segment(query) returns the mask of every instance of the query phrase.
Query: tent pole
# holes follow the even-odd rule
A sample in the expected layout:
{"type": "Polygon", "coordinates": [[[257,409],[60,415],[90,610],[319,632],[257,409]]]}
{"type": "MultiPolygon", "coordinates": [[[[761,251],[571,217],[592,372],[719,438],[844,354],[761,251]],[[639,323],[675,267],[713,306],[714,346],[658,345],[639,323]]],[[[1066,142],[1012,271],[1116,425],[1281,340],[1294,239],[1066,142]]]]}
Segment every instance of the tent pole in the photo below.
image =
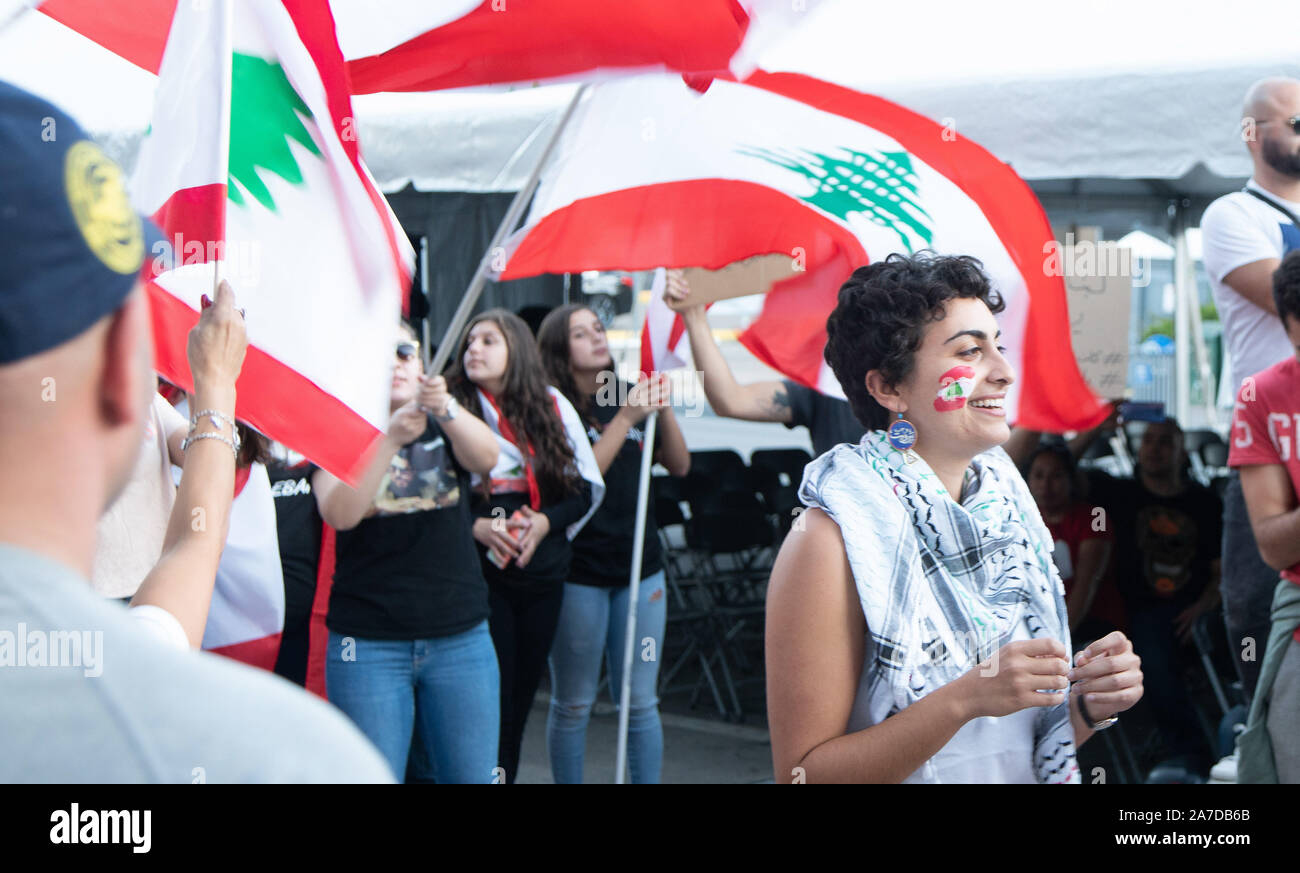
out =
{"type": "Polygon", "coordinates": [[[28,5],[28,0],[20,0],[16,8],[13,9],[9,15],[0,20],[0,32],[2,32],[15,23],[33,8],[28,5]]]}
{"type": "MultiPolygon", "coordinates": [[[[629,581],[629,592],[619,713],[615,784],[624,784],[625,780],[632,668],[636,644],[635,635],[650,480],[658,411],[650,413],[645,422],[637,501],[633,555],[629,581]]],[[[656,649],[652,655],[658,659],[659,653],[656,649]]]]}
{"type": "Polygon", "coordinates": [[[579,102],[590,86],[584,82],[576,91],[524,185],[516,194],[481,259],[474,275],[443,336],[428,372],[432,374],[441,373],[452,353],[453,347],[484,289],[496,253],[510,232],[514,230],[540,179],[540,175],[560,137],[575,112],[579,102]]]}
{"type": "Polygon", "coordinates": [[[1187,204],[1184,199],[1182,207],[1184,214],[1182,225],[1183,248],[1184,254],[1182,267],[1185,271],[1184,280],[1190,291],[1187,302],[1190,321],[1190,331],[1193,342],[1192,348],[1195,354],[1197,371],[1202,384],[1202,398],[1206,416],[1206,424],[1212,428],[1218,428],[1217,391],[1216,380],[1209,363],[1198,290],[1195,278],[1194,264],[1186,240],[1187,229],[1185,220],[1187,204]]]}
{"type": "Polygon", "coordinates": [[[1187,417],[1190,407],[1190,354],[1191,325],[1189,315],[1192,291],[1188,286],[1189,260],[1186,236],[1186,211],[1183,201],[1179,199],[1171,204],[1173,212],[1174,270],[1175,304],[1174,310],[1175,320],[1175,414],[1182,426],[1186,429],[1190,424],[1187,417]]]}

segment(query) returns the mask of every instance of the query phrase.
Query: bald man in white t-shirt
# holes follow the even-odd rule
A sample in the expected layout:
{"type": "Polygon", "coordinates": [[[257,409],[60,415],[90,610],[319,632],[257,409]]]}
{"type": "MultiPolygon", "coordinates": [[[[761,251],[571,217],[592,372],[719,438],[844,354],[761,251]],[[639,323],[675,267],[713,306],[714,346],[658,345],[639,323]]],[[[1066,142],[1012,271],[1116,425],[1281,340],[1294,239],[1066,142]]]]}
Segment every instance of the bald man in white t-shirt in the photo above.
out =
{"type": "MultiPolygon", "coordinates": [[[[1245,190],[1223,196],[1210,205],[1202,218],[1203,258],[1223,326],[1234,391],[1240,389],[1246,379],[1295,353],[1277,316],[1271,277],[1285,254],[1300,247],[1300,113],[1300,80],[1272,77],[1256,83],[1248,90],[1243,106],[1243,136],[1255,168],[1245,190]]],[[[1239,655],[1261,651],[1268,634],[1270,598],[1278,576],[1261,558],[1251,528],[1237,472],[1233,471],[1224,496],[1225,509],[1222,554],[1223,575],[1221,585],[1229,634],[1239,655]]],[[[1247,694],[1252,693],[1258,674],[1258,656],[1238,658],[1247,694]]]]}

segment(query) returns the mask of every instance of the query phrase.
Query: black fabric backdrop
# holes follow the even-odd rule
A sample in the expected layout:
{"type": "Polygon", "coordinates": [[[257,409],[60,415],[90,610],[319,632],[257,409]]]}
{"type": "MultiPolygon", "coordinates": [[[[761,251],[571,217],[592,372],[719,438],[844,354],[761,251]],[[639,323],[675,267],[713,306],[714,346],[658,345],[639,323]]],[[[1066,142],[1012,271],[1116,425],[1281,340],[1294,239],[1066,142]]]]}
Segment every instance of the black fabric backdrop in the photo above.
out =
{"type": "MultiPolygon", "coordinates": [[[[389,202],[419,253],[419,236],[427,238],[430,342],[435,345],[439,342],[469,284],[480,259],[515,195],[511,193],[421,192],[408,187],[400,192],[388,195],[389,202]]],[[[541,276],[500,283],[488,282],[476,308],[476,312],[499,306],[515,312],[529,305],[551,308],[565,303],[565,276],[548,274],[541,276]]],[[[411,316],[420,315],[419,300],[412,300],[411,316]]],[[[413,295],[419,297],[419,260],[413,295]]]]}

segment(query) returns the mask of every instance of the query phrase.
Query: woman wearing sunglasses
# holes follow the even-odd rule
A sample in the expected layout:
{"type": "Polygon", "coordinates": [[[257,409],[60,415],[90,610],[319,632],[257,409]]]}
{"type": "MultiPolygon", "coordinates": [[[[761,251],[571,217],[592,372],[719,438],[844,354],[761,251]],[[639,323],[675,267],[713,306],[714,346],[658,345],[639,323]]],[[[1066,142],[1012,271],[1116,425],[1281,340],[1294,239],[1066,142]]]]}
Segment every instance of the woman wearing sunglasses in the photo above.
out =
{"type": "Polygon", "coordinates": [[[473,318],[464,332],[447,381],[463,408],[482,418],[497,436],[501,459],[491,471],[475,478],[473,490],[474,538],[478,541],[491,604],[491,630],[501,669],[500,758],[506,781],[515,782],[523,731],[557,627],[572,554],[570,543],[601,502],[605,487],[582,422],[568,400],[548,384],[534,338],[524,321],[506,310],[494,309],[473,318]]]}
{"type": "Polygon", "coordinates": [[[391,424],[356,489],[318,469],[311,483],[323,519],[337,531],[336,566],[326,623],[330,631],[325,680],[330,701],[347,713],[384,755],[399,780],[408,772],[408,753],[413,747],[424,754],[413,769],[413,778],[430,777],[440,783],[490,783],[497,776],[498,666],[488,627],[488,594],[470,532],[470,476],[491,471],[499,455],[493,432],[475,416],[459,415],[442,376],[424,376],[415,335],[403,325],[397,336],[390,397],[391,424]]]}

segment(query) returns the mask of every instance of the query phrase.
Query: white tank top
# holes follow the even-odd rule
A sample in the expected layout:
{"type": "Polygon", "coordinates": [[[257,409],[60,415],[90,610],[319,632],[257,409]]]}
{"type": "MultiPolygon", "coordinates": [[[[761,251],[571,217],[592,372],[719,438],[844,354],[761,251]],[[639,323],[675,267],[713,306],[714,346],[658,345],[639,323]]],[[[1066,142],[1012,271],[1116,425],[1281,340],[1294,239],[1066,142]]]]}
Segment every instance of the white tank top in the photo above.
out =
{"type": "MultiPolygon", "coordinates": [[[[967,722],[930,760],[937,781],[943,783],[979,783],[992,784],[1037,782],[1033,766],[1034,724],[1039,708],[1033,707],[1002,717],[980,717],[967,722]]],[[[850,733],[873,726],[868,709],[867,686],[874,645],[869,633],[862,673],[848,726],[850,733]]],[[[1013,635],[1012,641],[1031,639],[1027,623],[1022,619],[1013,635]]],[[[904,783],[925,783],[921,767],[905,779],[904,783]]]]}

